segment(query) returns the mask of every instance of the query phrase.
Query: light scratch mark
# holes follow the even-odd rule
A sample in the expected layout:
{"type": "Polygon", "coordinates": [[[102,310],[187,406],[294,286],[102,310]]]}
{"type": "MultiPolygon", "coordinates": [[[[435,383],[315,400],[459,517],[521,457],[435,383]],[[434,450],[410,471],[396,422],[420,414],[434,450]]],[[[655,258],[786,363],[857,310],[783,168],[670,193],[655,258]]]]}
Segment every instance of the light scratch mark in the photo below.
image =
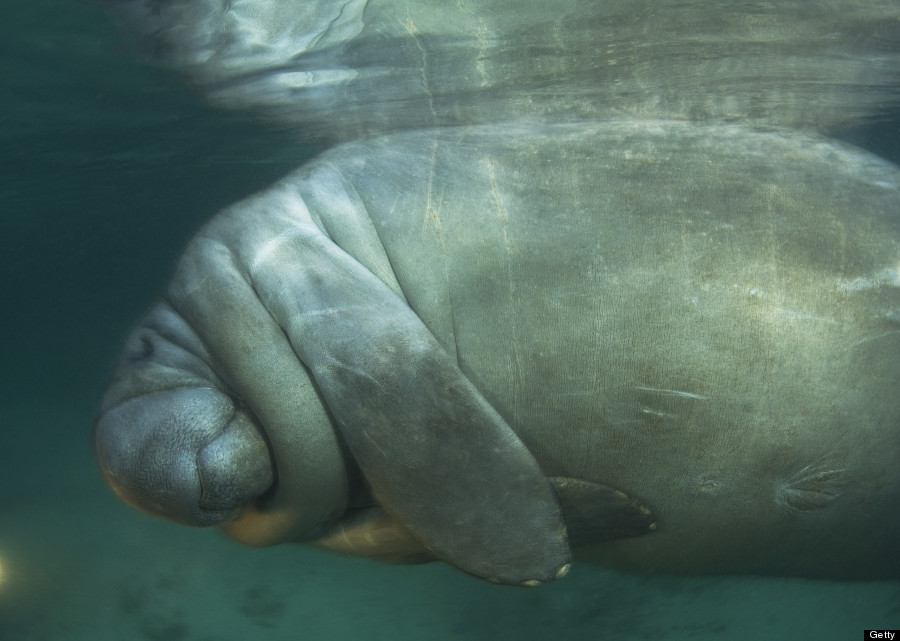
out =
{"type": "Polygon", "coordinates": [[[667,396],[672,396],[695,399],[698,400],[709,400],[708,396],[688,392],[677,390],[655,388],[639,386],[635,388],[640,391],[652,392],[667,396]]]}
{"type": "Polygon", "coordinates": [[[428,54],[427,50],[423,44],[418,28],[413,21],[411,16],[407,15],[407,19],[403,22],[403,26],[413,39],[422,56],[422,65],[421,70],[422,84],[432,117],[433,123],[437,123],[437,116],[434,106],[433,95],[430,89],[428,78],[428,54]]]}
{"type": "Polygon", "coordinates": [[[891,331],[882,333],[874,336],[868,337],[857,342],[850,346],[852,350],[866,343],[880,339],[889,336],[900,333],[900,330],[893,330],[891,331]]]}
{"type": "Polygon", "coordinates": [[[433,225],[439,237],[441,234],[441,221],[439,211],[434,205],[433,198],[433,186],[435,174],[437,146],[436,141],[432,145],[432,151],[426,191],[425,216],[423,220],[423,235],[427,230],[429,222],[433,225]]]}
{"type": "MultiPolygon", "coordinates": [[[[491,196],[495,206],[498,221],[505,251],[507,257],[505,261],[507,290],[509,315],[509,324],[511,332],[512,364],[514,369],[513,402],[513,407],[517,408],[521,407],[518,397],[522,385],[524,366],[520,349],[520,332],[518,324],[518,315],[515,311],[517,303],[517,292],[516,281],[513,271],[513,246],[509,236],[507,223],[509,218],[496,178],[495,164],[491,158],[487,157],[484,161],[490,182],[491,196]]],[[[515,416],[516,421],[520,418],[515,416]]]]}
{"type": "Polygon", "coordinates": [[[363,429],[362,431],[367,440],[387,459],[388,457],[386,453],[380,446],[372,437],[367,430],[363,429]]]}
{"type": "MultiPolygon", "coordinates": [[[[487,168],[491,186],[491,192],[492,198],[497,208],[497,214],[500,221],[505,223],[508,219],[508,215],[505,208],[502,197],[498,188],[496,180],[494,162],[489,157],[485,161],[487,168]]],[[[509,244],[505,227],[503,231],[507,247],[509,244]]]]}
{"type": "Polygon", "coordinates": [[[484,61],[487,59],[487,52],[488,44],[486,36],[486,26],[483,18],[478,18],[478,16],[466,3],[460,0],[457,5],[463,12],[474,18],[478,19],[478,25],[474,33],[479,45],[478,53],[475,59],[475,67],[481,78],[480,86],[485,87],[490,84],[484,61]]]}
{"type": "Polygon", "coordinates": [[[781,307],[777,307],[773,310],[790,321],[807,320],[829,323],[835,325],[841,325],[840,321],[824,317],[799,312],[781,307]]]}
{"type": "Polygon", "coordinates": [[[642,408],[640,411],[641,413],[649,415],[660,418],[676,418],[677,415],[664,412],[647,408],[642,408]]]}

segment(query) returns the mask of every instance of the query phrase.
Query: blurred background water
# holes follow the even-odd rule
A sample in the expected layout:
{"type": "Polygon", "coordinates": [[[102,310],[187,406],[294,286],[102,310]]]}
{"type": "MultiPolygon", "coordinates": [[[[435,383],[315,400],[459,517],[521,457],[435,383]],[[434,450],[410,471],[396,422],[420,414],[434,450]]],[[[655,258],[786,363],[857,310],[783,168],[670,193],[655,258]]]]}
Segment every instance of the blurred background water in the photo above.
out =
{"type": "MultiPolygon", "coordinates": [[[[4,0],[0,34],[0,397],[0,640],[149,639],[184,640],[399,638],[448,639],[705,639],[858,638],[863,628],[900,628],[900,584],[823,582],[757,578],[680,578],[619,574],[579,564],[567,580],[535,590],[496,588],[442,566],[388,567],[293,546],[261,550],[240,547],[214,532],[193,530],[147,517],[120,504],[102,482],[91,453],[91,430],[97,403],[125,333],[160,292],[177,256],[192,232],[221,207],[273,182],[316,151],[290,142],[277,130],[211,110],[166,72],[138,63],[103,12],[80,3],[45,0],[4,0]]],[[[900,161],[900,113],[894,119],[842,135],[896,162],[900,161]]]]}

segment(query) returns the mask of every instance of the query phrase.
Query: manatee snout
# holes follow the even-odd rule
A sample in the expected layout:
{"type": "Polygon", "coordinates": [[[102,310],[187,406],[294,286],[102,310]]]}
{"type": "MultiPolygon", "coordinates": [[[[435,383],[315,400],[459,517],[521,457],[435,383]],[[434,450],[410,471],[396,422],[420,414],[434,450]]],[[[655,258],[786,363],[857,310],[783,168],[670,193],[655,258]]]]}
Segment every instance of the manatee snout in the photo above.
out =
{"type": "Polygon", "coordinates": [[[95,433],[96,454],[103,474],[116,493],[126,502],[147,512],[193,526],[220,525],[237,517],[273,485],[274,472],[267,444],[250,414],[204,375],[205,365],[191,349],[172,340],[174,328],[171,310],[157,309],[149,315],[147,322],[131,336],[113,382],[108,391],[95,433]]]}

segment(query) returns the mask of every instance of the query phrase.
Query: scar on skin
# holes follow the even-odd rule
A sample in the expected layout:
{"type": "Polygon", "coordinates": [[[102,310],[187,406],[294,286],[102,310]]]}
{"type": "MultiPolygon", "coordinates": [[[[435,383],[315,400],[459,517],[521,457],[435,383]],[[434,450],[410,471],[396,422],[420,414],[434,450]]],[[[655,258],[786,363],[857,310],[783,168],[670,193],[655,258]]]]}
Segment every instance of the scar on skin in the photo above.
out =
{"type": "Polygon", "coordinates": [[[778,485],[776,499],[779,504],[794,512],[806,512],[825,507],[838,498],[844,489],[850,482],[849,470],[845,468],[839,469],[828,469],[821,467],[814,467],[810,465],[803,468],[795,475],[778,485]]]}
{"type": "Polygon", "coordinates": [[[653,392],[668,396],[674,396],[699,400],[709,400],[708,396],[677,390],[655,388],[639,386],[635,388],[640,391],[653,392]]]}

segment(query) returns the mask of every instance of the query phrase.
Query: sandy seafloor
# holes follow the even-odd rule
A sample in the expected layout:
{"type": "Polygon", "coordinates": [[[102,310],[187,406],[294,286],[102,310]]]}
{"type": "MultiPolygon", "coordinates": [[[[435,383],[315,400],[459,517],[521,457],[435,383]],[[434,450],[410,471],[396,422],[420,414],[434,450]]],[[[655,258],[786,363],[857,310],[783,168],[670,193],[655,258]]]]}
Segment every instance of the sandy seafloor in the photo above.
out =
{"type": "MultiPolygon", "coordinates": [[[[125,332],[161,289],[174,260],[192,230],[223,205],[268,184],[300,163],[310,152],[288,144],[276,133],[206,109],[167,75],[141,66],[128,57],[97,9],[58,0],[5,0],[0,28],[0,288],[0,604],[0,641],[128,640],[191,641],[378,639],[691,639],[859,639],[864,628],[900,628],[900,582],[851,583],[760,578],[684,578],[621,574],[579,563],[566,580],[536,589],[503,588],[482,583],[441,565],[391,567],[294,546],[258,550],[239,546],[215,531],[194,530],[148,517],[121,504],[103,484],[92,457],[90,435],[98,399],[125,332]]],[[[891,155],[900,134],[896,121],[868,134],[880,153],[891,155]]]]}

